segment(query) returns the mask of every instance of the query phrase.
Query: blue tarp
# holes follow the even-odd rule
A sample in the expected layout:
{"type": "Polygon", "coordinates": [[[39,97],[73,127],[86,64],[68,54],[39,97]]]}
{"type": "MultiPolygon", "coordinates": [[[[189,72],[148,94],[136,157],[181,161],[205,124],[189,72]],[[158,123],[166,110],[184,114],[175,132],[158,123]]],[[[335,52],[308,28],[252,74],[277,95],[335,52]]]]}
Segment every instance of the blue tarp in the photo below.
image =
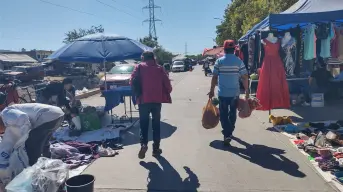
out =
{"type": "Polygon", "coordinates": [[[240,40],[241,41],[247,40],[247,37],[252,34],[257,30],[264,30],[269,28],[278,29],[288,29],[292,27],[296,27],[298,25],[304,25],[310,23],[320,22],[337,21],[343,22],[343,0],[300,0],[285,11],[278,14],[271,14],[262,21],[254,26],[251,30],[246,33],[240,40]]]}

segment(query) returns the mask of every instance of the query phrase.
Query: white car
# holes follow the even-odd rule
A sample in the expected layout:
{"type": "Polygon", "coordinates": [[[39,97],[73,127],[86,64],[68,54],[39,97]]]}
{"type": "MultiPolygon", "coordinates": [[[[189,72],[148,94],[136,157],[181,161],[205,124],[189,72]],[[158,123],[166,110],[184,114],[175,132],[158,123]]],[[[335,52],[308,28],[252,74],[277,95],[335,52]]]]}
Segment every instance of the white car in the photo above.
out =
{"type": "Polygon", "coordinates": [[[173,73],[174,72],[184,72],[185,70],[185,63],[182,61],[174,61],[171,69],[173,73]]]}

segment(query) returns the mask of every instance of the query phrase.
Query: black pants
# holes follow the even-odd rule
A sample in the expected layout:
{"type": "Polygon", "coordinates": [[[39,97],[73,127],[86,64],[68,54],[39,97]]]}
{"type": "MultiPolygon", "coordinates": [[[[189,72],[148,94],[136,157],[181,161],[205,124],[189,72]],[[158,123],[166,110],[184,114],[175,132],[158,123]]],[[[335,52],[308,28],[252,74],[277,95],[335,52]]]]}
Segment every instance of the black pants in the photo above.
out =
{"type": "Polygon", "coordinates": [[[51,157],[50,149],[50,145],[49,141],[54,131],[60,127],[63,120],[63,117],[61,117],[57,119],[49,122],[47,122],[37,127],[30,131],[29,136],[25,143],[26,150],[28,157],[29,161],[29,165],[31,166],[36,163],[39,157],[43,156],[49,158],[51,157]]]}
{"type": "Polygon", "coordinates": [[[160,142],[161,138],[160,133],[160,126],[161,112],[161,108],[162,104],[160,103],[147,103],[145,104],[140,104],[139,106],[140,126],[140,139],[141,145],[147,145],[148,143],[148,136],[149,128],[150,114],[151,112],[152,120],[153,141],[154,142],[153,147],[157,149],[158,148],[160,147],[160,142]]]}

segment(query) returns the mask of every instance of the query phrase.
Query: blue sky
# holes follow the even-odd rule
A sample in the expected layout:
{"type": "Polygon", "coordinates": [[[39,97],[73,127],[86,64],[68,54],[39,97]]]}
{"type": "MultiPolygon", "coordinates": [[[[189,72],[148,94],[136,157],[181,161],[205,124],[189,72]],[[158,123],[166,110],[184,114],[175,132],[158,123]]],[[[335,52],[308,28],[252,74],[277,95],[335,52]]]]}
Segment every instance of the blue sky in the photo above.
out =
{"type": "MultiPolygon", "coordinates": [[[[63,45],[62,41],[66,32],[73,29],[84,28],[88,28],[93,25],[103,25],[106,33],[114,33],[136,39],[147,35],[149,27],[148,23],[142,24],[142,21],[147,18],[149,14],[148,10],[142,11],[142,7],[148,4],[148,0],[97,0],[119,9],[118,10],[104,5],[94,0],[42,0],[47,1],[92,14],[90,15],[81,13],[49,4],[43,2],[39,0],[1,0],[0,13],[0,49],[19,50],[22,48],[28,49],[36,49],[55,50],[59,48],[63,45]]],[[[214,46],[213,39],[216,35],[215,31],[216,27],[222,21],[213,19],[216,17],[222,18],[226,6],[230,0],[155,0],[155,4],[162,7],[161,11],[156,9],[156,17],[162,20],[162,24],[157,23],[156,26],[160,44],[170,51],[177,53],[185,53],[185,43],[187,42],[188,54],[194,54],[201,53],[204,48],[214,46]]]]}

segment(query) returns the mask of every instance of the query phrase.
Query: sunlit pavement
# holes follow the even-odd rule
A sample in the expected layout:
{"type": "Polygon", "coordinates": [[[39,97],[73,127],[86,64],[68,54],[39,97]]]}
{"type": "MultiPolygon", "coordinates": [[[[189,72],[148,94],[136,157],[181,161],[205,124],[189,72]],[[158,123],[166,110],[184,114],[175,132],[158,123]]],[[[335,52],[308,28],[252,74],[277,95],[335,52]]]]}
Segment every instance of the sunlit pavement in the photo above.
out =
{"type": "MultiPolygon", "coordinates": [[[[122,192],[131,191],[213,191],[225,192],[286,191],[303,192],[316,191],[320,192],[329,191],[335,191],[330,184],[325,182],[314,170],[306,158],[295,149],[283,135],[268,131],[264,125],[254,116],[244,120],[238,119],[234,136],[236,137],[232,143],[232,147],[226,149],[221,142],[222,138],[220,124],[216,129],[206,130],[201,126],[201,118],[202,108],[207,102],[207,94],[210,84],[210,77],[206,77],[199,66],[192,72],[170,74],[174,90],[172,94],[173,104],[163,105],[162,114],[162,141],[163,157],[156,159],[151,156],[151,143],[149,143],[149,150],[144,160],[138,160],[137,154],[140,147],[138,131],[139,124],[127,133],[124,138],[125,148],[115,158],[99,158],[84,172],[95,175],[96,179],[95,186],[97,192],[118,191],[122,192]]],[[[83,101],[93,105],[103,105],[104,100],[97,95],[83,101]]],[[[113,110],[118,113],[123,111],[122,105],[113,110]]]]}

